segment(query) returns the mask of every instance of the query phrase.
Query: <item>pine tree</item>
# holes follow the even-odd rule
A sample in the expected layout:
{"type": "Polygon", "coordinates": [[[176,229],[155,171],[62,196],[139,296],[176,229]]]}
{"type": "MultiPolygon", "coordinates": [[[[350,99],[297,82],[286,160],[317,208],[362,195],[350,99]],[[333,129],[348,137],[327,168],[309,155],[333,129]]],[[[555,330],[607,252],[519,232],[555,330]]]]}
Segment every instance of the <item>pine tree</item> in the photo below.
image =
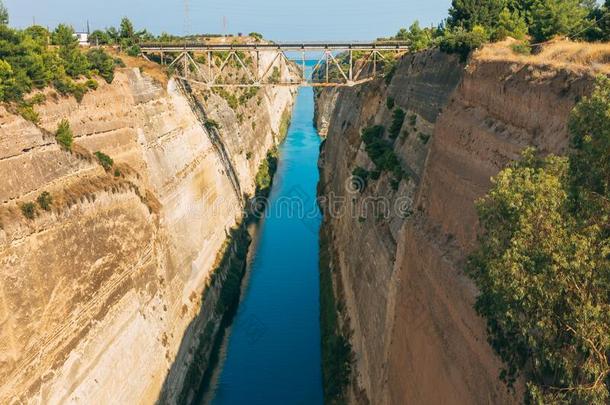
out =
{"type": "Polygon", "coordinates": [[[453,0],[449,13],[448,23],[450,27],[462,27],[468,30],[472,30],[475,26],[480,25],[487,29],[495,27],[498,18],[503,9],[508,5],[506,0],[453,0]]]}
{"type": "Polygon", "coordinates": [[[8,25],[9,21],[9,14],[7,9],[4,4],[2,0],[0,0],[0,25],[8,25]]]}

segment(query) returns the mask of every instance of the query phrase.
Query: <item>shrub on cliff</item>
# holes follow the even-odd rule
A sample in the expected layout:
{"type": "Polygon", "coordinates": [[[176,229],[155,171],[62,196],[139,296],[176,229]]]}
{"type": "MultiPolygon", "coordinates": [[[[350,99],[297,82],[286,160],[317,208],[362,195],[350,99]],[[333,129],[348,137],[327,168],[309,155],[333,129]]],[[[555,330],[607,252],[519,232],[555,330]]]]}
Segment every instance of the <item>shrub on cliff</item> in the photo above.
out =
{"type": "Polygon", "coordinates": [[[510,383],[521,373],[527,384],[526,402],[531,403],[569,403],[606,404],[609,399],[610,307],[610,214],[609,194],[610,186],[608,155],[610,140],[610,79],[601,78],[593,95],[581,101],[572,114],[570,121],[574,150],[569,158],[552,156],[542,159],[536,157],[533,150],[527,150],[520,162],[513,164],[494,177],[492,189],[478,204],[479,218],[483,231],[479,239],[479,247],[469,260],[468,271],[481,292],[476,302],[476,310],[486,318],[490,342],[507,366],[500,376],[510,383]]]}
{"type": "Polygon", "coordinates": [[[395,179],[399,181],[403,179],[406,175],[398,158],[394,152],[392,144],[383,138],[385,127],[377,125],[363,129],[362,134],[362,139],[365,144],[365,149],[369,157],[376,167],[376,171],[380,172],[390,172],[394,174],[395,179]]]}
{"type": "Polygon", "coordinates": [[[89,61],[91,68],[93,72],[98,74],[108,83],[112,83],[114,76],[115,62],[113,58],[101,49],[92,49],[87,52],[87,57],[89,61]]]}
{"type": "Polygon", "coordinates": [[[38,196],[37,201],[37,202],[41,209],[46,210],[44,211],[49,211],[52,204],[52,198],[50,194],[46,191],[44,191],[38,196]]]}
{"type": "Polygon", "coordinates": [[[256,42],[260,42],[263,38],[263,35],[257,32],[251,32],[250,34],[249,32],[249,37],[254,38],[256,42]]]}
{"type": "Polygon", "coordinates": [[[395,139],[397,138],[403,125],[406,115],[406,113],[400,108],[396,108],[393,112],[392,122],[388,130],[390,138],[395,139]]]}
{"type": "Polygon", "coordinates": [[[68,121],[64,119],[59,124],[55,136],[56,141],[64,148],[68,150],[72,150],[73,138],[73,134],[68,121]]]}
{"type": "Polygon", "coordinates": [[[440,49],[445,52],[450,54],[454,53],[459,54],[462,61],[466,61],[471,51],[479,48],[489,40],[489,35],[483,26],[475,26],[472,31],[468,31],[460,27],[455,29],[446,31],[440,43],[440,49]]]}
{"type": "Polygon", "coordinates": [[[35,218],[37,214],[36,204],[29,202],[21,205],[20,208],[22,213],[26,218],[31,220],[35,218]]]}
{"type": "Polygon", "coordinates": [[[106,171],[110,171],[112,168],[114,164],[114,162],[112,158],[100,151],[98,151],[94,153],[94,154],[98,160],[98,161],[106,171]]]}

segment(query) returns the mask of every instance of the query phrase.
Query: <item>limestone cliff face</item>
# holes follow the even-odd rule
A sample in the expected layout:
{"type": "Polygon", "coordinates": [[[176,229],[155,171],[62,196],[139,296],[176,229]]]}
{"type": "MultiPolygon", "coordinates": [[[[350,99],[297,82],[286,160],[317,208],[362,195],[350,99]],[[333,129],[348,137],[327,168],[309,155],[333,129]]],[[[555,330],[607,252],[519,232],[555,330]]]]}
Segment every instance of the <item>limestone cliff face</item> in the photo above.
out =
{"type": "Polygon", "coordinates": [[[568,144],[567,117],[577,100],[592,89],[593,74],[517,60],[491,60],[475,55],[465,66],[456,57],[430,51],[403,57],[389,87],[381,80],[352,88],[322,91],[317,101],[319,127],[328,122],[328,134],[321,158],[320,193],[332,201],[332,195],[347,195],[348,213],[337,214],[328,203],[323,204],[325,213],[324,229],[330,236],[336,294],[341,302],[343,326],[354,331],[351,340],[356,359],[355,376],[349,394],[351,403],[508,403],[520,401],[520,393],[509,393],[498,378],[501,364],[486,341],[485,324],[473,309],[477,289],[462,272],[464,260],[476,240],[477,222],[474,201],[489,189],[491,177],[528,145],[535,145],[544,153],[564,151],[568,144]],[[368,181],[364,192],[353,191],[350,178],[355,166],[370,170],[374,168],[359,137],[362,128],[375,124],[390,126],[391,113],[386,104],[388,97],[408,114],[393,148],[410,177],[393,190],[390,175],[385,174],[378,180],[368,181]],[[371,216],[370,201],[381,196],[389,208],[389,215],[380,215],[379,208],[371,216]]]}
{"type": "Polygon", "coordinates": [[[180,84],[171,79],[166,87],[135,69],[122,69],[110,86],[102,82],[98,90],[87,94],[79,105],[74,99],[46,97],[49,101],[38,109],[42,121],[36,126],[2,109],[0,113],[0,318],[0,403],[151,403],[157,399],[170,367],[174,367],[175,383],[182,384],[188,364],[174,364],[179,347],[189,341],[184,331],[195,317],[207,316],[200,307],[207,282],[223,248],[229,230],[241,220],[244,196],[253,193],[255,174],[268,149],[277,143],[283,113],[293,105],[294,88],[262,88],[257,95],[233,111],[220,96],[193,91],[189,98],[180,84]],[[54,198],[50,209],[29,220],[22,215],[18,205],[34,201],[45,190],[54,198]],[[68,119],[76,138],[72,153],[59,148],[52,135],[61,119],[68,119]],[[226,153],[221,157],[212,135],[193,106],[194,102],[219,124],[218,136],[226,153]],[[91,154],[100,150],[114,159],[119,172],[106,172],[91,154]],[[228,171],[234,172],[241,195],[237,193],[228,171]]]}

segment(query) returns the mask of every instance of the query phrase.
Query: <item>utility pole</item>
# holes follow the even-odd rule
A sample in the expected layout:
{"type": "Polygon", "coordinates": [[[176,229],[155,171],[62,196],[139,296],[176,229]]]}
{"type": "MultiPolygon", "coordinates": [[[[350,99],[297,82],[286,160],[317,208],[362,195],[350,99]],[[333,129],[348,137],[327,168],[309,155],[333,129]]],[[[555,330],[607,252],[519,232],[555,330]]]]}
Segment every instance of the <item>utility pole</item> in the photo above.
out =
{"type": "Polygon", "coordinates": [[[184,8],[184,32],[185,40],[186,42],[186,38],[190,35],[190,17],[189,0],[183,0],[184,8]]]}
{"type": "Polygon", "coordinates": [[[190,19],[189,4],[189,0],[183,0],[184,8],[184,46],[183,59],[184,77],[188,79],[189,70],[190,66],[189,65],[187,47],[188,37],[190,34],[190,19]]]}

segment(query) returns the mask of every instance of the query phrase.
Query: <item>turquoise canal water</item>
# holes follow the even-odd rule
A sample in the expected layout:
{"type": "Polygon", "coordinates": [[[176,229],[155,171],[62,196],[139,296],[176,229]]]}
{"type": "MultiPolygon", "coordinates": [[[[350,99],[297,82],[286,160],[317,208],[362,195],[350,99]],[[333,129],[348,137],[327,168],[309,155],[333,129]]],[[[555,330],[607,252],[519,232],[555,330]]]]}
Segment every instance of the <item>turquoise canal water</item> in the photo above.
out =
{"type": "Polygon", "coordinates": [[[313,125],[314,100],[312,88],[300,88],[287,137],[280,149],[279,164],[266,213],[251,247],[249,266],[240,304],[221,351],[217,375],[213,377],[206,401],[216,405],[251,404],[322,404],[322,396],[319,309],[318,234],[320,223],[320,215],[316,205],[317,166],[320,139],[313,125]]]}

